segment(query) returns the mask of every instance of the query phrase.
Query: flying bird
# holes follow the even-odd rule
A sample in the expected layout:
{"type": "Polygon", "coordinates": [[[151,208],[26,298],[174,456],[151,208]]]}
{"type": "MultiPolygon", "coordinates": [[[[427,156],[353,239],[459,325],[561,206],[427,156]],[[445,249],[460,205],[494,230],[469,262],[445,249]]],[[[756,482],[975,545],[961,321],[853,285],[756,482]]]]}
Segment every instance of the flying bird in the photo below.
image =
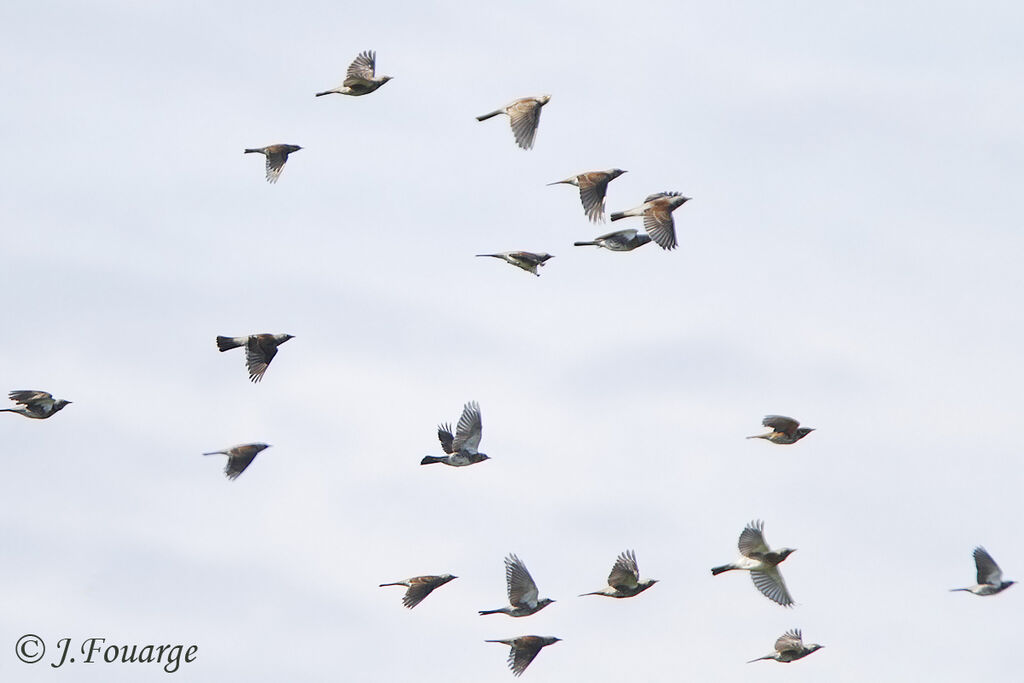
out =
{"type": "Polygon", "coordinates": [[[438,437],[446,456],[425,456],[421,461],[421,465],[440,463],[455,467],[462,467],[482,462],[490,457],[477,450],[482,436],[482,421],[479,406],[474,400],[465,404],[454,437],[449,424],[443,424],[438,426],[438,437]]]}
{"type": "Polygon", "coordinates": [[[217,336],[216,341],[218,348],[221,352],[244,346],[246,350],[246,360],[251,382],[260,382],[270,363],[277,353],[278,346],[295,337],[289,334],[272,334],[264,333],[237,337],[217,336]]]}
{"type": "Polygon", "coordinates": [[[562,639],[555,637],[545,637],[533,635],[525,635],[517,638],[498,640],[488,640],[484,642],[501,643],[511,647],[508,659],[508,666],[516,677],[520,676],[535,658],[542,648],[560,641],[562,639]]]}
{"type": "Polygon", "coordinates": [[[604,171],[595,171],[582,173],[547,185],[566,184],[573,185],[579,188],[580,197],[585,213],[592,222],[600,222],[604,221],[605,197],[608,185],[612,180],[627,172],[617,168],[604,171]]]}
{"type": "Polygon", "coordinates": [[[269,447],[269,445],[262,443],[254,443],[235,446],[224,450],[203,453],[204,456],[213,455],[225,455],[229,457],[224,471],[226,476],[232,480],[236,479],[253,461],[257,454],[269,447]]]}
{"type": "Polygon", "coordinates": [[[316,97],[334,93],[353,96],[362,96],[373,92],[393,78],[385,75],[375,76],[375,51],[364,51],[358,55],[354,61],[349,65],[343,84],[336,88],[316,93],[316,97]]]}
{"type": "Polygon", "coordinates": [[[266,178],[269,183],[276,183],[290,154],[302,149],[300,146],[288,144],[276,144],[265,147],[244,149],[244,153],[258,153],[266,155],[266,178]]]}
{"type": "Polygon", "coordinates": [[[538,276],[537,268],[544,265],[553,255],[545,253],[537,253],[522,251],[509,251],[492,254],[477,254],[476,257],[492,257],[501,259],[512,265],[538,276]]]}
{"type": "Polygon", "coordinates": [[[772,660],[787,663],[800,659],[820,649],[825,646],[815,643],[803,645],[801,629],[791,629],[778,638],[775,644],[775,652],[749,661],[751,663],[762,660],[772,660]]]}
{"type": "Polygon", "coordinates": [[[790,606],[794,603],[777,566],[796,550],[784,547],[772,552],[763,537],[763,521],[752,521],[745,528],[739,537],[738,546],[741,557],[737,562],[712,568],[712,574],[716,575],[733,570],[749,570],[754,584],[760,592],[771,600],[782,606],[790,606]]]}
{"type": "Polygon", "coordinates": [[[494,610],[479,611],[479,615],[484,615],[500,613],[515,617],[522,617],[532,615],[555,601],[548,598],[540,599],[538,589],[524,563],[515,554],[511,554],[505,558],[507,593],[510,606],[494,610]]]}
{"type": "Polygon", "coordinates": [[[640,206],[622,212],[612,213],[610,217],[611,221],[616,221],[629,216],[643,216],[644,228],[654,241],[665,250],[676,249],[677,243],[672,212],[680,206],[691,199],[676,192],[663,192],[649,195],[640,206]]]}
{"type": "Polygon", "coordinates": [[[582,241],[574,242],[574,246],[596,246],[610,250],[624,252],[631,251],[644,245],[652,241],[649,235],[641,233],[634,229],[626,229],[608,233],[597,237],[591,241],[582,241]]]}
{"type": "Polygon", "coordinates": [[[580,596],[595,595],[601,595],[616,598],[626,598],[635,596],[652,586],[659,580],[651,579],[639,580],[639,573],[634,551],[628,550],[619,555],[608,577],[608,587],[598,591],[583,594],[580,596]]]}
{"type": "Polygon", "coordinates": [[[535,97],[527,97],[515,100],[506,106],[475,118],[480,122],[501,114],[509,115],[512,130],[516,141],[519,147],[526,150],[532,149],[539,122],[541,108],[551,100],[549,94],[535,97]]]}
{"type": "Polygon", "coordinates": [[[765,439],[773,443],[781,445],[792,445],[816,429],[812,428],[799,427],[799,422],[793,418],[777,415],[768,415],[762,420],[762,425],[773,430],[764,434],[746,437],[750,439],[765,439]]]}
{"type": "Polygon", "coordinates": [[[965,588],[951,589],[951,591],[965,591],[982,596],[993,595],[1001,592],[1015,583],[1015,581],[1002,579],[1002,571],[987,551],[983,547],[979,546],[974,549],[973,554],[977,570],[977,585],[965,588]]]}
{"type": "Polygon", "coordinates": [[[9,393],[9,399],[15,402],[19,407],[0,409],[0,412],[14,412],[35,419],[45,419],[50,417],[72,402],[61,399],[54,399],[50,393],[44,391],[24,390],[16,390],[9,393]]]}
{"type": "Polygon", "coordinates": [[[408,588],[403,597],[403,605],[410,609],[414,608],[428,596],[431,592],[457,577],[450,574],[438,575],[440,576],[431,575],[417,576],[403,581],[380,584],[380,587],[391,586],[403,586],[408,588]]]}

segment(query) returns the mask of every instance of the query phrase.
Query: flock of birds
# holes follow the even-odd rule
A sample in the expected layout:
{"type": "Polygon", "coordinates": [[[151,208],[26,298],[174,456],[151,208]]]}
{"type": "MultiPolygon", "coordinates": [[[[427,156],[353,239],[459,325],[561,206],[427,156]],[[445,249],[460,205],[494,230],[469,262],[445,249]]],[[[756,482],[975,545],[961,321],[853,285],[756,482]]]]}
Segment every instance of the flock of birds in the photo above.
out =
{"type": "MultiPolygon", "coordinates": [[[[676,192],[661,192],[650,195],[635,208],[609,215],[612,222],[628,217],[643,217],[644,234],[635,229],[617,230],[586,241],[574,242],[574,246],[593,246],[626,253],[653,241],[667,251],[677,246],[672,212],[691,199],[676,192]]],[[[738,540],[739,560],[710,569],[713,576],[736,570],[748,571],[757,590],[775,603],[790,608],[794,603],[778,567],[796,549],[785,547],[774,550],[765,542],[763,521],[754,520],[743,529],[738,540]]],[[[420,465],[441,463],[453,467],[466,467],[490,459],[479,450],[482,433],[481,411],[477,402],[466,403],[453,435],[450,424],[440,424],[437,433],[444,456],[423,456],[420,465]]],[[[505,558],[508,606],[480,611],[479,615],[502,614],[518,618],[533,615],[556,601],[541,597],[537,585],[521,559],[512,553],[505,558]]],[[[294,337],[289,334],[263,334],[234,337],[218,336],[215,343],[221,352],[243,347],[250,381],[260,382],[281,345],[294,337]]],[[[521,98],[477,118],[481,122],[500,115],[508,115],[516,144],[525,151],[533,148],[542,107],[550,101],[550,95],[521,98]]],[[[582,173],[548,185],[567,184],[578,188],[585,215],[591,222],[604,222],[605,199],[609,183],[627,171],[616,168],[582,173]]],[[[657,583],[657,579],[641,579],[634,551],[626,550],[617,557],[604,588],[581,596],[597,595],[621,599],[635,597],[657,583]]],[[[365,50],[351,63],[341,86],[315,94],[319,97],[330,94],[364,96],[377,90],[393,77],[376,74],[375,52],[365,50]]],[[[48,419],[71,403],[44,391],[20,390],[8,394],[17,407],[1,409],[35,419],[48,419]]],[[[972,551],[977,571],[976,585],[953,589],[983,596],[998,594],[1015,583],[1003,578],[1001,569],[986,550],[979,546],[972,551]]],[[[508,665],[516,677],[522,674],[543,648],[561,640],[551,636],[525,635],[513,638],[486,641],[510,646],[508,665]]],[[[787,416],[767,415],[761,424],[771,431],[746,438],[767,440],[778,445],[793,445],[815,430],[787,416]]],[[[379,586],[404,586],[403,606],[413,609],[435,590],[458,577],[447,574],[417,576],[379,586]]],[[[825,646],[803,643],[801,629],[791,629],[775,640],[774,652],[755,659],[788,663],[802,658],[825,646]]],[[[268,443],[248,443],[203,454],[228,456],[224,474],[232,480],[241,475],[268,443]]],[[[290,154],[303,149],[295,144],[275,144],[264,147],[246,149],[244,153],[258,153],[266,156],[266,180],[276,184],[290,154]]],[[[553,256],[543,252],[509,251],[477,256],[498,258],[533,274],[553,256]]]]}

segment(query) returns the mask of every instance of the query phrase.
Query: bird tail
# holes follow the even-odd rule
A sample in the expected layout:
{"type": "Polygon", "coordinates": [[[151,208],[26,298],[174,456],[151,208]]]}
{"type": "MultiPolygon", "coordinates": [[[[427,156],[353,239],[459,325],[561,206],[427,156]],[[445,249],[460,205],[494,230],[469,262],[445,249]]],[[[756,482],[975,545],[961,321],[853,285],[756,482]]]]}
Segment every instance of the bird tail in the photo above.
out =
{"type": "Polygon", "coordinates": [[[581,597],[592,595],[601,595],[603,594],[599,591],[595,592],[591,592],[578,595],[581,597]]]}
{"type": "Polygon", "coordinates": [[[487,257],[504,258],[500,255],[498,254],[477,254],[476,257],[487,257]]]}
{"type": "Polygon", "coordinates": [[[627,216],[624,212],[617,212],[615,213],[611,213],[609,217],[611,221],[617,221],[627,216]]]}
{"type": "Polygon", "coordinates": [[[17,410],[8,408],[9,409],[0,409],[0,412],[17,412],[17,410]]]}
{"type": "MultiPolygon", "coordinates": [[[[235,338],[223,336],[218,336],[216,339],[218,349],[222,352],[239,347],[244,345],[244,343],[239,341],[235,338]]],[[[246,151],[252,151],[251,149],[246,151]]]]}
{"type": "Polygon", "coordinates": [[[578,242],[574,242],[574,246],[599,246],[599,243],[596,241],[582,241],[578,242]]]}
{"type": "Polygon", "coordinates": [[[573,185],[574,183],[574,179],[564,179],[566,180],[554,181],[556,182],[547,183],[548,187],[549,186],[560,184],[568,184],[573,185]]]}
{"type": "Polygon", "coordinates": [[[379,584],[379,587],[394,586],[404,586],[405,584],[401,582],[397,582],[393,583],[387,583],[379,584]]]}
{"type": "MultiPolygon", "coordinates": [[[[491,614],[502,613],[502,609],[498,609],[494,610],[489,610],[479,611],[479,615],[487,615],[491,614]]],[[[501,641],[488,641],[491,642],[503,642],[501,641]]]]}
{"type": "Polygon", "coordinates": [[[504,113],[504,109],[499,109],[483,115],[475,117],[479,121],[483,121],[491,118],[500,114],[504,113]]]}
{"type": "Polygon", "coordinates": [[[259,149],[252,148],[250,149],[246,149],[245,148],[244,153],[264,153],[263,150],[259,149]]]}
{"type": "Polygon", "coordinates": [[[711,570],[712,574],[716,576],[722,573],[733,570],[737,568],[733,565],[730,564],[714,567],[711,570]]]}
{"type": "Polygon", "coordinates": [[[204,456],[215,455],[226,455],[226,451],[216,451],[214,452],[209,452],[203,453],[204,456]]]}
{"type": "Polygon", "coordinates": [[[433,456],[428,455],[424,457],[421,461],[420,465],[425,465],[432,464],[445,461],[445,457],[433,456]]]}
{"type": "Polygon", "coordinates": [[[961,591],[969,592],[971,591],[967,588],[958,588],[956,589],[950,589],[949,588],[950,592],[954,592],[961,591]]]}
{"type": "Polygon", "coordinates": [[[339,89],[333,89],[329,90],[316,93],[315,96],[318,97],[330,94],[339,93],[339,89]]]}
{"type": "Polygon", "coordinates": [[[768,439],[771,433],[765,433],[767,434],[754,435],[746,437],[748,439],[768,439]]]}
{"type": "Polygon", "coordinates": [[[767,655],[751,660],[750,660],[746,663],[752,663],[757,661],[766,660],[771,660],[775,658],[771,655],[767,655]]]}

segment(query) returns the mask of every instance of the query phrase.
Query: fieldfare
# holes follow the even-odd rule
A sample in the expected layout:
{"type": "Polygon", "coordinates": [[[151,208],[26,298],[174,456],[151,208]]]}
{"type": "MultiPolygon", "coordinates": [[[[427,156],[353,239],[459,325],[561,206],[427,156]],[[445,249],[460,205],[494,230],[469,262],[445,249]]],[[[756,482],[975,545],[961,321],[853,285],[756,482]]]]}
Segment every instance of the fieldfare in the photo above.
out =
{"type": "Polygon", "coordinates": [[[519,147],[526,150],[532,149],[539,122],[541,108],[551,100],[549,94],[540,96],[517,99],[504,107],[483,115],[476,117],[478,121],[483,121],[503,113],[510,117],[511,127],[516,141],[519,147]]]}
{"type": "Polygon", "coordinates": [[[782,606],[791,606],[793,602],[777,565],[786,559],[795,549],[787,548],[771,551],[763,536],[763,521],[753,521],[748,524],[739,537],[738,547],[742,558],[737,562],[712,568],[712,574],[716,575],[732,570],[749,570],[754,584],[760,592],[771,600],[782,606]]]}
{"type": "Polygon", "coordinates": [[[677,243],[672,212],[677,208],[691,199],[675,192],[663,192],[650,195],[645,199],[643,204],[627,211],[610,214],[611,221],[616,221],[628,216],[642,216],[645,230],[658,245],[667,250],[676,249],[677,243]]]}
{"type": "Polygon", "coordinates": [[[391,586],[403,586],[408,588],[403,597],[403,605],[410,609],[414,608],[428,596],[431,592],[457,577],[450,574],[446,574],[438,576],[430,575],[413,577],[407,580],[391,583],[380,584],[380,587],[391,586]]]}
{"type": "Polygon", "coordinates": [[[276,183],[290,154],[301,149],[301,146],[286,144],[276,144],[265,147],[245,149],[244,153],[260,153],[266,155],[266,178],[269,183],[276,183]]]}
{"type": "Polygon", "coordinates": [[[597,237],[592,241],[584,241],[574,242],[574,246],[598,246],[613,251],[631,251],[652,241],[649,235],[641,233],[634,229],[626,229],[605,234],[597,237]]]}
{"type": "Polygon", "coordinates": [[[608,587],[599,591],[582,594],[581,596],[592,595],[602,595],[615,598],[626,598],[635,596],[644,591],[659,580],[653,579],[639,580],[639,573],[635,555],[632,550],[627,550],[619,555],[608,577],[608,587]]]}
{"type": "Polygon", "coordinates": [[[965,591],[982,596],[993,595],[1001,592],[1016,582],[1002,579],[1002,571],[987,551],[983,547],[979,546],[974,549],[973,554],[977,570],[977,585],[965,588],[951,589],[951,591],[965,591]]]}
{"type": "Polygon", "coordinates": [[[270,363],[275,356],[279,345],[293,338],[291,334],[270,334],[264,333],[238,337],[217,336],[216,340],[218,349],[222,352],[243,346],[246,348],[246,361],[251,381],[255,383],[261,380],[270,363]]]}
{"type": "Polygon", "coordinates": [[[546,261],[554,256],[546,253],[537,253],[522,251],[509,251],[492,254],[478,254],[477,257],[492,257],[502,259],[508,263],[538,276],[537,267],[545,265],[546,261]]]}
{"type": "Polygon", "coordinates": [[[35,419],[45,419],[50,417],[72,402],[61,399],[54,399],[50,393],[42,391],[19,390],[9,392],[9,398],[19,406],[14,408],[0,409],[0,412],[14,412],[35,419]]]}
{"type": "Polygon", "coordinates": [[[336,88],[317,93],[316,97],[334,93],[353,96],[361,96],[373,92],[390,80],[392,76],[375,76],[375,51],[364,51],[349,65],[343,84],[336,88]]]}
{"type": "Polygon", "coordinates": [[[438,426],[438,437],[446,456],[425,456],[421,461],[421,465],[440,463],[455,467],[462,467],[478,463],[490,458],[477,450],[482,436],[482,421],[479,406],[474,400],[465,405],[454,436],[448,423],[438,426]]]}
{"type": "Polygon", "coordinates": [[[613,180],[627,171],[615,168],[604,171],[594,171],[579,174],[563,180],[551,183],[547,185],[566,184],[578,186],[581,199],[585,213],[592,222],[604,222],[605,198],[608,184],[613,180]]]}
{"type": "Polygon", "coordinates": [[[788,663],[802,658],[820,649],[825,646],[815,643],[803,645],[801,629],[791,629],[778,638],[775,644],[775,652],[749,661],[748,663],[764,660],[774,660],[779,662],[788,663]]]}
{"type": "Polygon", "coordinates": [[[498,640],[486,640],[485,642],[501,643],[511,647],[508,659],[508,666],[516,677],[520,676],[538,654],[542,648],[560,641],[562,639],[555,637],[545,637],[533,635],[525,635],[517,638],[498,640]]]}
{"type": "Polygon", "coordinates": [[[540,599],[537,587],[529,572],[521,560],[515,554],[511,554],[505,558],[507,592],[510,606],[494,610],[479,611],[480,615],[502,613],[514,617],[522,617],[532,615],[555,601],[548,598],[540,599]]]}
{"type": "Polygon", "coordinates": [[[229,457],[224,471],[226,476],[232,480],[236,479],[253,461],[257,454],[269,447],[269,445],[261,443],[255,443],[235,446],[227,449],[218,451],[203,453],[203,455],[225,455],[229,457]]]}
{"type": "Polygon", "coordinates": [[[812,428],[799,427],[799,422],[793,418],[777,415],[767,415],[762,422],[763,426],[771,429],[773,431],[763,434],[746,437],[750,439],[759,438],[781,445],[792,445],[816,429],[812,428]]]}

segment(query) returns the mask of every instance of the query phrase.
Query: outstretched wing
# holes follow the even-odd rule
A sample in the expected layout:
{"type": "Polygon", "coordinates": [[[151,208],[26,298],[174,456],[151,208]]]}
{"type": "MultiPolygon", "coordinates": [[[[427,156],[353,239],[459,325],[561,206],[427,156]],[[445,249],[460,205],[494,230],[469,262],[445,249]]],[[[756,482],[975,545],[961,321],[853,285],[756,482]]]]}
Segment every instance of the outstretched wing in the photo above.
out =
{"type": "Polygon", "coordinates": [[[739,552],[744,556],[753,559],[759,559],[770,550],[763,536],[763,522],[760,520],[754,520],[747,525],[739,537],[738,546],[739,552]]]}
{"type": "Polygon", "coordinates": [[[516,555],[511,554],[505,559],[507,590],[509,601],[512,606],[527,605],[531,607],[536,606],[539,600],[539,593],[536,585],[525,565],[516,555]]]}
{"type": "Polygon", "coordinates": [[[977,584],[1001,585],[1002,581],[1002,572],[991,556],[983,547],[979,546],[973,552],[977,570],[977,584]]]}
{"type": "Polygon", "coordinates": [[[512,130],[517,144],[524,149],[532,149],[536,132],[539,125],[539,119],[542,106],[535,98],[523,98],[508,106],[507,111],[510,117],[512,130]]]}
{"type": "Polygon", "coordinates": [[[793,418],[777,415],[768,415],[762,420],[762,426],[770,428],[775,431],[784,433],[792,437],[799,426],[799,422],[793,418]]]}
{"type": "Polygon", "coordinates": [[[351,85],[348,80],[355,79],[362,81],[369,81],[373,79],[375,75],[375,51],[364,51],[358,55],[356,59],[349,65],[346,75],[346,79],[344,85],[351,85]]]}
{"type": "Polygon", "coordinates": [[[614,565],[608,578],[608,585],[617,590],[634,589],[638,586],[639,577],[638,566],[635,557],[634,551],[628,550],[619,555],[614,565]]]}
{"type": "Polygon", "coordinates": [[[464,406],[463,412],[457,425],[455,438],[452,444],[453,452],[463,450],[473,453],[477,453],[482,434],[482,421],[479,406],[474,400],[464,406]]]}
{"type": "Polygon", "coordinates": [[[791,606],[793,602],[782,577],[777,567],[773,567],[764,571],[752,571],[750,572],[753,583],[761,593],[777,604],[784,606],[791,606]]]}

